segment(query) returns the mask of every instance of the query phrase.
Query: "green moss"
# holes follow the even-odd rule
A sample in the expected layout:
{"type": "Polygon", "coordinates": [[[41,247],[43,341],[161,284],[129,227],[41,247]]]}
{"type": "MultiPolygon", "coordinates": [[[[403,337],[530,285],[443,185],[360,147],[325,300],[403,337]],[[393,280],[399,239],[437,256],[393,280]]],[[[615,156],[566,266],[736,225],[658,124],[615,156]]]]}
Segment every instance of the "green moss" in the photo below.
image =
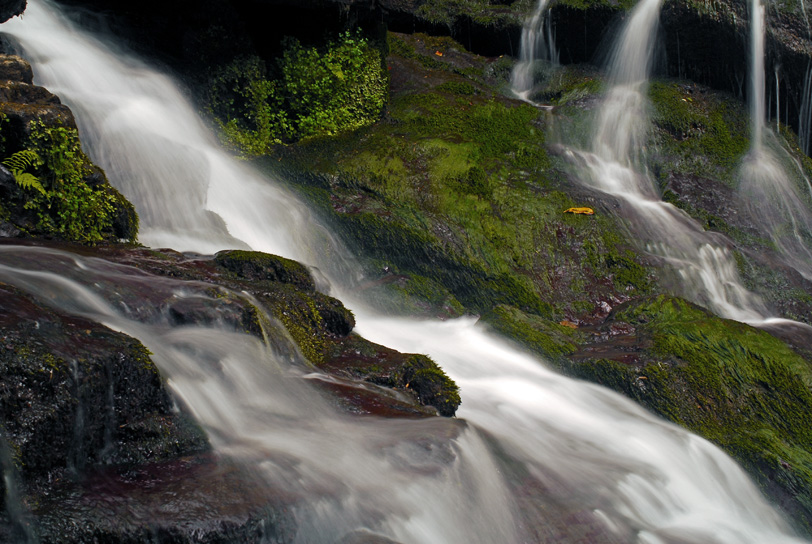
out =
{"type": "Polygon", "coordinates": [[[293,284],[309,292],[315,291],[315,285],[311,275],[305,266],[293,260],[278,256],[255,251],[233,250],[219,251],[215,256],[215,262],[221,266],[243,278],[251,280],[267,280],[293,284]]]}
{"type": "Polygon", "coordinates": [[[576,330],[536,315],[528,314],[512,307],[500,305],[484,315],[482,319],[503,335],[516,341],[524,347],[542,355],[545,359],[561,364],[565,355],[569,355],[575,351],[578,334],[576,330]]]}
{"type": "MultiPolygon", "coordinates": [[[[556,314],[553,321],[594,311],[600,299],[628,297],[651,289],[650,272],[624,240],[619,223],[607,213],[585,218],[562,213],[566,208],[581,205],[559,189],[565,182],[560,158],[550,158],[544,145],[548,114],[530,105],[502,98],[482,86],[478,94],[456,94],[459,77],[451,71],[432,72],[431,83],[424,82],[424,70],[396,54],[415,40],[391,37],[392,65],[406,72],[397,77],[421,83],[394,89],[387,119],[353,135],[301,145],[282,158],[299,162],[308,173],[296,188],[316,203],[320,202],[338,231],[379,269],[385,267],[422,285],[422,277],[440,285],[468,310],[480,314],[502,303],[538,315],[556,314]]],[[[391,284],[397,290],[401,282],[391,284]]]]}
{"type": "Polygon", "coordinates": [[[437,85],[436,90],[458,95],[463,96],[471,96],[478,93],[477,88],[468,83],[461,81],[448,81],[437,85]]]}
{"type": "Polygon", "coordinates": [[[435,362],[425,355],[410,355],[395,379],[406,388],[410,389],[416,393],[421,404],[435,407],[441,415],[448,417],[453,416],[461,402],[458,386],[453,382],[435,362]]]}
{"type": "MultiPolygon", "coordinates": [[[[40,122],[31,122],[29,139],[22,143],[36,160],[27,165],[27,171],[20,174],[36,179],[36,185],[20,186],[18,194],[12,196],[10,204],[16,204],[18,208],[15,214],[21,218],[23,228],[34,234],[45,234],[77,242],[93,243],[112,237],[134,240],[137,236],[138,224],[137,214],[131,204],[119,193],[108,184],[103,174],[91,162],[82,150],[76,129],[60,126],[47,126],[40,122]]],[[[16,152],[8,161],[24,152],[16,152]]]]}
{"type": "Polygon", "coordinates": [[[654,81],[650,86],[649,95],[653,108],[652,120],[656,129],[654,136],[665,162],[660,168],[664,171],[678,171],[718,178],[732,185],[735,175],[736,167],[749,148],[749,130],[746,112],[742,104],[723,94],[709,91],[693,85],[681,84],[671,81],[654,81]]]}
{"type": "Polygon", "coordinates": [[[765,332],[741,323],[718,318],[683,300],[662,296],[636,303],[618,311],[614,317],[614,323],[626,322],[636,329],[637,336],[649,338],[650,343],[642,365],[632,367],[614,361],[600,360],[576,363],[573,367],[576,374],[623,392],[664,417],[687,428],[716,443],[740,461],[764,484],[776,485],[788,495],[796,497],[808,510],[812,503],[812,457],[808,452],[808,444],[812,443],[812,425],[806,416],[812,409],[812,370],[808,363],[779,340],[765,332]]]}

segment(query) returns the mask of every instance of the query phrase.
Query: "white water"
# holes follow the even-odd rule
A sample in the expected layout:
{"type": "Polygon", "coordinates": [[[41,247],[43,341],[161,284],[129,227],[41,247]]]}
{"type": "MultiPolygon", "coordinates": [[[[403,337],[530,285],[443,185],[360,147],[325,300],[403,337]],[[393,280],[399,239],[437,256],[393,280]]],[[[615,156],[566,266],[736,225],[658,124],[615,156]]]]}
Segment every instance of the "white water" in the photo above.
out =
{"type": "Polygon", "coordinates": [[[514,67],[511,74],[511,90],[516,96],[525,101],[529,102],[534,87],[537,62],[544,59],[554,65],[558,65],[558,53],[555,46],[555,38],[551,24],[551,19],[547,11],[549,0],[538,0],[535,10],[525,21],[522,29],[519,61],[514,67]]]}
{"type": "MultiPolygon", "coordinates": [[[[1,250],[2,277],[73,312],[85,314],[139,338],[156,353],[156,361],[213,437],[217,448],[253,463],[270,483],[308,497],[298,515],[302,525],[299,542],[335,542],[352,529],[367,528],[408,543],[576,542],[582,526],[606,542],[673,543],[772,543],[798,542],[735,463],[707,442],[655,418],[625,398],[601,388],[551,373],[540,361],[512,349],[467,318],[450,322],[418,321],[375,314],[355,304],[358,330],[372,340],[404,350],[431,354],[462,388],[461,422],[437,419],[405,422],[376,419],[348,420],[323,409],[311,390],[267,363],[275,356],[254,339],[217,329],[171,328],[159,320],[144,323],[110,305],[108,298],[134,280],[179,297],[192,287],[142,275],[120,266],[44,250],[1,250]],[[45,259],[61,260],[59,275],[37,269],[45,259]]],[[[56,92],[75,110],[91,156],[105,167],[113,183],[128,190],[144,220],[148,243],[183,243],[182,248],[204,252],[232,245],[232,237],[255,249],[279,253],[332,270],[328,252],[316,248],[330,239],[300,220],[309,216],[300,204],[219,151],[168,79],[74,30],[42,0],[31,0],[24,19],[3,26],[24,44],[38,81],[56,92]],[[181,149],[192,149],[195,177],[186,174],[181,149]],[[155,155],[155,145],[141,145],[141,140],[167,142],[175,152],[155,155]],[[142,123],[151,105],[161,108],[160,123],[142,123]],[[202,210],[183,204],[191,191],[202,210]],[[150,175],[141,175],[140,164],[146,164],[150,175]]]]}
{"type": "Polygon", "coordinates": [[[661,201],[652,180],[638,165],[642,162],[649,125],[647,91],[653,51],[655,47],[661,0],[642,0],[632,11],[611,58],[609,73],[611,87],[598,114],[592,152],[570,150],[570,155],[583,174],[583,182],[598,190],[618,198],[638,240],[647,251],[661,258],[676,271],[682,295],[724,317],[754,323],[763,322],[766,311],[760,299],[742,286],[735,264],[727,248],[686,214],[672,205],[661,201]]]}
{"type": "MultiPolygon", "coordinates": [[[[765,9],[759,0],[751,0],[750,83],[751,147],[741,165],[739,173],[740,182],[739,191],[753,217],[772,240],[785,261],[808,279],[812,279],[812,185],[798,162],[781,147],[776,136],[765,127],[765,76],[764,59],[765,9]]],[[[810,97],[804,96],[799,126],[801,144],[807,153],[810,122],[810,97]]],[[[810,77],[808,73],[803,89],[806,94],[810,92],[810,77]]],[[[776,129],[778,126],[778,106],[776,106],[776,129]]]]}

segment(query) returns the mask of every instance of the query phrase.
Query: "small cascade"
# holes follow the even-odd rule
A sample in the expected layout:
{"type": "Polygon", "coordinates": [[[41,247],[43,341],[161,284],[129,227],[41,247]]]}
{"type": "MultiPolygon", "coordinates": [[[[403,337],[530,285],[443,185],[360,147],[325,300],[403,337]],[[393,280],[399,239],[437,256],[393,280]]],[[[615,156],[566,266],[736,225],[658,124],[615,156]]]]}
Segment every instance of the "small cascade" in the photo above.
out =
{"type": "Polygon", "coordinates": [[[642,0],[633,10],[612,54],[609,75],[611,87],[598,114],[592,152],[570,150],[571,156],[584,174],[586,183],[598,190],[618,198],[640,244],[650,253],[659,257],[677,273],[678,289],[683,296],[725,317],[741,321],[758,322],[763,321],[766,310],[760,300],[742,286],[732,257],[713,235],[704,231],[696,222],[679,209],[662,201],[650,177],[636,166],[641,162],[649,125],[647,91],[658,26],[661,0],[642,0]]]}
{"type": "Polygon", "coordinates": [[[30,514],[22,500],[19,490],[18,481],[18,470],[13,458],[6,435],[6,431],[0,424],[0,476],[3,480],[4,495],[3,500],[11,529],[11,536],[18,544],[36,544],[39,540],[33,525],[30,514]]]}
{"type": "MultiPolygon", "coordinates": [[[[30,0],[26,17],[3,26],[22,43],[39,79],[73,107],[92,157],[105,167],[111,180],[130,193],[147,224],[146,244],[178,243],[185,249],[208,252],[238,244],[319,265],[356,315],[357,330],[371,339],[404,351],[429,353],[461,387],[463,400],[458,419],[388,420],[373,417],[351,418],[338,415],[307,384],[319,375],[305,375],[258,339],[215,327],[175,326],[150,312],[137,298],[112,304],[131,282],[171,294],[194,291],[193,286],[167,278],[159,278],[99,259],[88,259],[57,250],[0,247],[0,279],[64,311],[80,314],[138,338],[153,352],[155,361],[172,386],[208,432],[217,451],[253,466],[268,485],[302,498],[297,541],[310,544],[340,542],[343,536],[371,531],[404,543],[533,542],[532,524],[576,531],[602,542],[779,544],[800,542],[736,464],[712,444],[655,417],[630,400],[606,389],[556,374],[539,361],[491,335],[470,318],[445,322],[412,320],[377,314],[347,296],[348,274],[335,274],[335,262],[353,261],[328,233],[311,225],[309,212],[268,180],[222,154],[175,88],[156,98],[154,90],[170,80],[76,30],[45,0],[30,0]],[[192,172],[209,171],[204,181],[175,173],[186,160],[185,148],[202,163],[192,172]],[[141,154],[141,142],[170,142],[173,153],[141,154]],[[150,103],[160,100],[157,111],[168,119],[153,120],[150,103]],[[178,139],[176,121],[186,132],[178,139]]],[[[584,163],[603,173],[640,212],[665,206],[635,187],[644,186],[627,159],[620,161],[594,153],[579,153],[584,163]]],[[[651,212],[653,226],[658,221],[687,239],[701,230],[673,208],[651,212]]],[[[697,254],[689,261],[702,269],[697,254]]]]}
{"type": "Polygon", "coordinates": [[[810,152],[810,137],[812,137],[812,62],[807,67],[803,87],[802,101],[799,113],[798,125],[799,129],[799,143],[802,151],[808,156],[810,152]]]}
{"type": "MultiPolygon", "coordinates": [[[[751,146],[739,169],[739,192],[751,216],[772,239],[783,259],[808,279],[812,279],[812,186],[802,167],[780,144],[778,133],[778,101],[776,97],[776,135],[765,127],[765,70],[764,63],[765,7],[757,0],[751,1],[750,83],[751,146]]],[[[804,84],[804,95],[799,122],[800,141],[805,153],[809,150],[812,90],[812,76],[808,69],[804,84]]],[[[778,75],[776,71],[776,93],[778,93],[778,75]]]]}
{"type": "Polygon", "coordinates": [[[519,61],[514,67],[511,74],[511,91],[522,100],[529,102],[534,86],[538,61],[546,61],[557,66],[559,58],[555,43],[555,38],[551,20],[548,10],[549,0],[538,0],[535,10],[525,21],[523,26],[520,44],[520,54],[519,61]]]}

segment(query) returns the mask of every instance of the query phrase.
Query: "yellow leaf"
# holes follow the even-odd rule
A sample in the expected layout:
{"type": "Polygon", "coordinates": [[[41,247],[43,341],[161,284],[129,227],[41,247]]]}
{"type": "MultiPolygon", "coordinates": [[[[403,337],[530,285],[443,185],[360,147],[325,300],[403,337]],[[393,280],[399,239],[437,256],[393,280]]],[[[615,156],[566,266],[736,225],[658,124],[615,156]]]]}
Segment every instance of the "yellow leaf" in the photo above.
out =
{"type": "Polygon", "coordinates": [[[567,320],[562,320],[559,324],[563,326],[575,329],[579,328],[577,324],[567,320]]]}
{"type": "Polygon", "coordinates": [[[593,215],[595,211],[591,208],[587,207],[575,207],[567,209],[563,213],[568,213],[588,215],[593,215]]]}
{"type": "Polygon", "coordinates": [[[443,53],[439,51],[435,51],[435,55],[438,56],[442,57],[443,55],[443,53]]]}

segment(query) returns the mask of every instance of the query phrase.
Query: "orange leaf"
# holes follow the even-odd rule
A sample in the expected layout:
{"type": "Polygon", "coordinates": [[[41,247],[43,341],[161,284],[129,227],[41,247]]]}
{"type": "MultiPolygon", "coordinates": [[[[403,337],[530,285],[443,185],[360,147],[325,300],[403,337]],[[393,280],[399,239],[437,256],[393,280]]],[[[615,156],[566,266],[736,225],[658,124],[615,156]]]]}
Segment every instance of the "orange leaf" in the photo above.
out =
{"type": "Polygon", "coordinates": [[[559,324],[563,326],[575,329],[579,328],[577,324],[567,320],[562,320],[559,324]]]}
{"type": "Polygon", "coordinates": [[[443,55],[443,53],[439,51],[435,51],[435,55],[442,57],[443,55]]]}
{"type": "Polygon", "coordinates": [[[568,213],[588,215],[593,215],[595,211],[591,208],[587,207],[573,207],[575,208],[570,208],[564,211],[564,213],[568,213]]]}

